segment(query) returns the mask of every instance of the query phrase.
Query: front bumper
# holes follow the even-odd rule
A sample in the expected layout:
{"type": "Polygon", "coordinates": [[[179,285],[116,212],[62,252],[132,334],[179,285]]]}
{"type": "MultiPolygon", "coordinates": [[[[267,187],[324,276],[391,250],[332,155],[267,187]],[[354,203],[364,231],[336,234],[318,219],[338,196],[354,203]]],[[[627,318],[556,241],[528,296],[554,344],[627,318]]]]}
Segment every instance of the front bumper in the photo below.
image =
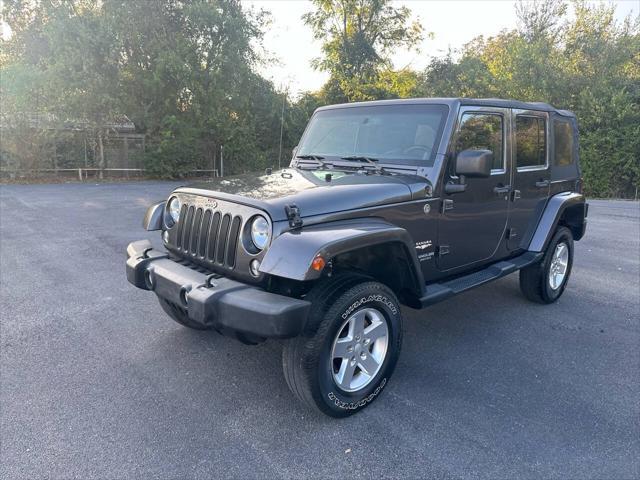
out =
{"type": "Polygon", "coordinates": [[[267,292],[263,289],[245,284],[217,275],[207,275],[171,260],[167,254],[153,249],[149,240],[130,243],[127,249],[127,257],[126,268],[128,281],[138,288],[152,291],[162,298],[180,307],[191,320],[206,327],[214,328],[226,334],[239,334],[262,338],[289,338],[299,335],[304,327],[310,306],[310,302],[267,292]]]}

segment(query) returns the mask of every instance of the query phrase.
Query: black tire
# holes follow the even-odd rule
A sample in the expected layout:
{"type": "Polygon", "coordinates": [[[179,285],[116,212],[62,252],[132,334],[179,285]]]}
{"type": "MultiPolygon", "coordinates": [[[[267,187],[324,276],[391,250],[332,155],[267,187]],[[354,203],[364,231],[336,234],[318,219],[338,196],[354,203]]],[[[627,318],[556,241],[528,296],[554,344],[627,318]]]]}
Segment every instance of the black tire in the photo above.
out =
{"type": "Polygon", "coordinates": [[[192,321],[188,316],[185,310],[162,298],[158,297],[159,302],[162,308],[169,316],[172,319],[181,325],[188,328],[198,330],[211,330],[213,327],[207,327],[199,323],[192,321]]]}
{"type": "MultiPolygon", "coordinates": [[[[402,340],[402,319],[399,302],[393,292],[384,285],[364,277],[353,275],[338,275],[323,281],[312,289],[307,298],[312,302],[311,311],[306,327],[302,335],[287,342],[283,350],[283,370],[289,388],[300,401],[311,408],[333,417],[345,417],[360,411],[377,398],[389,380],[395,368],[400,353],[402,340]],[[363,318],[364,325],[374,325],[367,320],[373,313],[379,326],[384,321],[387,330],[384,356],[379,358],[378,369],[362,387],[352,391],[344,391],[334,379],[336,364],[332,356],[334,342],[354,315],[364,309],[359,318],[363,318]]],[[[358,341],[356,351],[365,358],[373,355],[375,339],[371,344],[366,334],[358,341]]],[[[366,378],[358,360],[353,378],[366,378]]]]}
{"type": "Polygon", "coordinates": [[[543,259],[537,263],[521,270],[519,275],[521,291],[527,299],[537,303],[548,304],[555,302],[561,296],[565,289],[571,273],[574,251],[573,237],[571,232],[567,227],[559,227],[549,243],[543,259]],[[550,269],[557,246],[562,243],[566,244],[568,251],[568,261],[564,278],[559,286],[554,289],[550,283],[549,278],[550,269]]]}

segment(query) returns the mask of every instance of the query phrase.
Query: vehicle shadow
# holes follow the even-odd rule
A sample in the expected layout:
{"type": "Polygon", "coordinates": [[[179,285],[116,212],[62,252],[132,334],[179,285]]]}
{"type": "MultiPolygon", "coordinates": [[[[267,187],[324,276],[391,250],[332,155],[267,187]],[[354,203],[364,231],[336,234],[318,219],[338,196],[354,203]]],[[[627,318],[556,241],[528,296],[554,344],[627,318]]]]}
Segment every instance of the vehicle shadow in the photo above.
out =
{"type": "MultiPolygon", "coordinates": [[[[414,402],[431,398],[434,386],[438,388],[440,396],[461,395],[459,390],[447,392],[451,365],[458,365],[460,377],[468,376],[469,363],[461,365],[461,358],[470,357],[469,362],[475,364],[483,360],[501,362],[494,355],[505,348],[500,343],[508,340],[514,323],[521,323],[511,312],[515,309],[532,308],[519,294],[516,277],[509,277],[421,311],[404,309],[404,337],[403,350],[393,380],[387,388],[398,399],[411,395],[414,402]]],[[[221,336],[215,332],[193,331],[176,325],[146,349],[155,357],[154,362],[167,368],[164,381],[171,382],[172,371],[178,383],[175,392],[184,388],[185,377],[189,377],[192,399],[201,399],[203,408],[220,405],[218,394],[233,395],[236,399],[230,409],[241,410],[256,408],[268,410],[274,414],[287,415],[294,413],[307,421],[310,417],[321,423],[330,420],[301,406],[289,391],[282,375],[281,354],[284,341],[271,340],[259,345],[244,345],[233,339],[221,336]]],[[[377,405],[392,409],[395,402],[385,401],[383,395],[377,405]]],[[[486,363],[483,367],[491,373],[491,365],[486,363]]]]}

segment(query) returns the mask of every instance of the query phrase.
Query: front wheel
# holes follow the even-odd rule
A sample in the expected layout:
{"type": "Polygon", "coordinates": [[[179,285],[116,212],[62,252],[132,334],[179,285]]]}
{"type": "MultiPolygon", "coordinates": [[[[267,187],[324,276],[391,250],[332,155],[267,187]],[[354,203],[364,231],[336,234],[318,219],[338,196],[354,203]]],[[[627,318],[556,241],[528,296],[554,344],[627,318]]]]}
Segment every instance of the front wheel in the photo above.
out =
{"type": "Polygon", "coordinates": [[[308,296],[312,303],[310,316],[303,335],[288,342],[283,349],[283,368],[286,380],[292,392],[305,404],[330,416],[344,417],[361,410],[378,397],[393,373],[400,351],[402,339],[402,321],[399,303],[393,292],[383,284],[360,277],[348,275],[329,278],[314,288],[308,296]]]}
{"type": "Polygon", "coordinates": [[[547,304],[555,302],[563,293],[568,281],[572,267],[574,248],[572,232],[567,227],[559,227],[549,244],[541,262],[525,268],[520,271],[520,286],[523,293],[529,300],[539,303],[547,304]]]}

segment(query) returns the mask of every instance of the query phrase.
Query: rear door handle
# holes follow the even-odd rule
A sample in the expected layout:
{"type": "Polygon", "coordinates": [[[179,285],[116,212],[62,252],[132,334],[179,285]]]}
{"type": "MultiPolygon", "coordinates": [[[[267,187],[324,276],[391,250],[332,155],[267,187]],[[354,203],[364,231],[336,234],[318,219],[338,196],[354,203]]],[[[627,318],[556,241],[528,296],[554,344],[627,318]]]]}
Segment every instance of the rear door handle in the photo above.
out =
{"type": "Polygon", "coordinates": [[[546,188],[549,186],[550,182],[547,180],[542,180],[544,181],[539,181],[535,183],[535,186],[538,188],[546,188]]]}

